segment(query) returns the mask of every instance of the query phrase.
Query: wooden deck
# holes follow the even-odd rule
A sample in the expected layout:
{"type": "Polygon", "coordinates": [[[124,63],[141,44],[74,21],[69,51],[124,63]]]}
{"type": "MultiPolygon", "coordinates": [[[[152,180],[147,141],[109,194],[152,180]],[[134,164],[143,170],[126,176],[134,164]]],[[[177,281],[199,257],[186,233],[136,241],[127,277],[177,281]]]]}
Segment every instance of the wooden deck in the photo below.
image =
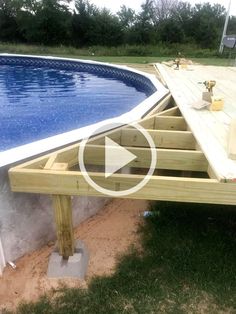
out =
{"type": "MultiPolygon", "coordinates": [[[[187,70],[181,69],[178,71],[165,65],[157,64],[156,66],[159,72],[166,83],[175,101],[187,123],[190,129],[193,133],[201,149],[204,153],[216,175],[219,180],[228,182],[235,181],[236,177],[236,162],[228,157],[227,150],[227,146],[229,134],[229,127],[232,120],[236,118],[236,68],[230,67],[221,67],[196,65],[190,66],[187,70]],[[192,108],[192,104],[200,100],[205,86],[198,83],[208,80],[216,80],[216,86],[214,89],[214,95],[222,95],[225,101],[225,105],[223,111],[214,112],[207,109],[197,110],[192,108]]],[[[236,133],[235,140],[236,142],[236,133]]]]}
{"type": "MultiPolygon", "coordinates": [[[[172,103],[173,99],[168,94],[147,117],[137,121],[152,137],[155,147],[151,148],[157,156],[154,173],[140,190],[122,197],[137,199],[158,200],[236,205],[236,162],[229,159],[226,152],[227,136],[229,129],[229,123],[236,114],[235,100],[236,96],[234,88],[236,81],[236,69],[226,68],[204,67],[199,66],[193,67],[193,71],[176,71],[161,65],[156,66],[168,85],[176,102],[177,106],[167,109],[172,103]],[[192,103],[200,99],[203,86],[198,85],[198,81],[203,81],[214,78],[217,82],[217,93],[221,92],[225,96],[226,105],[223,112],[211,112],[207,110],[197,111],[190,107],[192,103]]],[[[72,207],[71,196],[76,195],[99,196],[107,196],[107,194],[96,189],[85,179],[81,165],[78,159],[78,154],[81,150],[81,142],[75,144],[9,169],[9,176],[12,191],[47,194],[52,195],[56,221],[59,252],[65,259],[74,254],[74,243],[72,225],[72,207]]],[[[86,152],[83,162],[94,170],[89,172],[89,177],[105,188],[115,192],[123,191],[138,184],[145,176],[145,172],[150,166],[150,148],[137,131],[132,125],[126,125],[96,136],[90,139],[86,146],[86,152]],[[105,145],[107,136],[118,145],[123,147],[137,157],[128,164],[129,171],[116,173],[107,178],[104,171],[105,161],[105,145]]],[[[117,155],[116,145],[107,147],[117,155]]],[[[146,71],[154,71],[149,66],[146,71]]],[[[117,193],[114,197],[119,197],[117,193]]]]}

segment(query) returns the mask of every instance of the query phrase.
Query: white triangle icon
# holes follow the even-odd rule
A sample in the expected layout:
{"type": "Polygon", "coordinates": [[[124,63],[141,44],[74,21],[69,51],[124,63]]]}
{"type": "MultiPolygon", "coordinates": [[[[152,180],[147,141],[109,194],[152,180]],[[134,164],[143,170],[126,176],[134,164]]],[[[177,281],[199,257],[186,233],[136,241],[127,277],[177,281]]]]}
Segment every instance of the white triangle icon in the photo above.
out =
{"type": "Polygon", "coordinates": [[[137,156],[130,152],[126,149],[118,144],[108,137],[106,135],[105,140],[105,176],[106,178],[110,176],[133,160],[137,158],[137,156]]]}

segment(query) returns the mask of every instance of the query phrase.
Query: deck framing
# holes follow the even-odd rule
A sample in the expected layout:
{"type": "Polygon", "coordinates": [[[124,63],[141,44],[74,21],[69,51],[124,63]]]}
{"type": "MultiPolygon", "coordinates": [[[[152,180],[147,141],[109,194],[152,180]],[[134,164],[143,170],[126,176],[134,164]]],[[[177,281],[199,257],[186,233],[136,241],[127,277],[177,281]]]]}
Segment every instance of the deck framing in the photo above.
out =
{"type": "MultiPolygon", "coordinates": [[[[177,106],[165,110],[172,97],[168,95],[152,111],[149,116],[136,122],[142,125],[151,136],[156,146],[155,152],[157,156],[157,161],[154,172],[147,184],[138,191],[125,197],[133,199],[164,200],[183,202],[189,202],[236,205],[236,184],[232,181],[228,183],[222,181],[215,169],[214,165],[209,162],[204,151],[202,151],[190,126],[177,106]]],[[[78,155],[80,142],[54,152],[26,162],[9,170],[9,176],[12,191],[17,192],[38,193],[52,195],[56,221],[59,251],[64,258],[71,256],[74,251],[71,196],[76,195],[98,196],[107,197],[107,195],[97,191],[88,184],[79,168],[78,155]]],[[[144,177],[143,171],[149,167],[150,161],[150,150],[143,139],[138,135],[137,130],[126,125],[111,131],[96,136],[89,140],[84,159],[86,165],[98,167],[104,167],[105,159],[105,136],[109,136],[114,141],[138,157],[128,165],[130,173],[116,173],[106,179],[103,171],[89,171],[90,177],[106,188],[116,191],[121,191],[132,185],[139,183],[144,177]]],[[[109,148],[116,150],[115,146],[109,148]]]]}
{"type": "MultiPolygon", "coordinates": [[[[147,130],[154,140],[156,147],[157,161],[156,168],[157,172],[160,170],[191,172],[186,178],[182,172],[181,177],[160,175],[153,175],[148,184],[138,192],[133,195],[129,195],[129,198],[162,199],[181,201],[236,204],[236,194],[229,197],[228,193],[236,190],[236,184],[225,184],[217,180],[217,176],[208,161],[203,152],[199,149],[192,132],[187,130],[178,130],[178,126],[182,129],[186,122],[175,107],[136,122],[142,125],[149,125],[147,130]],[[155,128],[155,121],[161,121],[162,130],[155,128]],[[197,174],[203,172],[208,174],[208,178],[199,178],[197,174]],[[181,124],[174,124],[176,128],[170,129],[173,121],[181,121],[181,124]],[[163,187],[167,184],[172,188],[167,192],[163,191],[163,187]],[[156,191],[153,193],[154,188],[156,183],[156,191]],[[198,191],[196,194],[195,187],[197,187],[198,191]],[[226,197],[221,196],[225,192],[226,197]],[[211,196],[216,193],[219,193],[213,197],[211,196]]],[[[78,166],[78,151],[80,147],[80,143],[68,147],[30,161],[10,169],[9,172],[11,187],[13,191],[18,192],[41,193],[55,195],[84,195],[105,196],[89,187],[83,177],[82,173],[73,169],[73,167],[78,166]]],[[[86,148],[85,163],[94,166],[104,166],[104,137],[108,136],[137,156],[137,158],[128,165],[131,168],[145,169],[149,167],[150,159],[149,148],[145,147],[146,143],[139,139],[137,131],[129,126],[124,126],[120,128],[92,138],[86,148]]],[[[134,182],[144,175],[138,174],[114,174],[113,177],[106,180],[103,173],[95,172],[90,174],[99,179],[106,186],[114,184],[120,186],[133,180],[134,182]]],[[[113,147],[109,149],[117,149],[113,147]]]]}

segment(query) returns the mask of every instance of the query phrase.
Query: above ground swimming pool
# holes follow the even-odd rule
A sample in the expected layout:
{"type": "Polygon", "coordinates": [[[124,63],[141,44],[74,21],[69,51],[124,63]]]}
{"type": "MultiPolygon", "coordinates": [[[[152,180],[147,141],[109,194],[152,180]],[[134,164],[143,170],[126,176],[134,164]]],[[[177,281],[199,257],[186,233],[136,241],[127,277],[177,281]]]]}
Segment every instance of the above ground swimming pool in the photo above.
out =
{"type": "MultiPolygon", "coordinates": [[[[11,160],[15,151],[19,153],[21,147],[24,151],[23,158],[55,148],[55,144],[51,147],[46,144],[46,139],[56,139],[57,147],[70,143],[68,135],[72,135],[71,131],[78,130],[77,139],[81,138],[85,131],[84,127],[109,119],[120,116],[128,118],[127,122],[140,118],[160,99],[167,93],[166,89],[156,80],[152,76],[124,67],[113,66],[96,62],[70,59],[12,55],[1,55],[0,56],[0,167],[4,162],[1,157],[5,158],[5,165],[8,160],[6,152],[11,153],[11,160]],[[149,100],[155,94],[155,102],[149,100]],[[31,151],[29,145],[35,143],[31,151]],[[65,142],[65,136],[57,136],[67,134],[65,142]],[[37,145],[37,152],[34,151],[37,145]]],[[[75,137],[71,138],[71,142],[75,142],[75,137]]]]}

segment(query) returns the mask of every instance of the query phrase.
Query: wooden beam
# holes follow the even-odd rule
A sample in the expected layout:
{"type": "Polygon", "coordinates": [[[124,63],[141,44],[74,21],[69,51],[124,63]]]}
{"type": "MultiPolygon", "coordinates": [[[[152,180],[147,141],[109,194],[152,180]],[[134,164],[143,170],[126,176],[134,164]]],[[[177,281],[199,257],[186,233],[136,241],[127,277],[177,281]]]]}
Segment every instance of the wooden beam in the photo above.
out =
{"type": "Polygon", "coordinates": [[[154,129],[155,120],[155,116],[150,116],[152,117],[145,118],[140,121],[138,121],[138,124],[142,126],[143,128],[148,129],[154,129]]]}
{"type": "MultiPolygon", "coordinates": [[[[61,149],[56,152],[58,156],[57,158],[57,162],[64,162],[68,163],[68,168],[72,167],[77,164],[77,160],[79,143],[78,144],[74,144],[61,149]]],[[[45,155],[26,162],[14,167],[15,168],[19,168],[19,169],[23,168],[32,169],[43,169],[46,165],[47,162],[50,157],[56,153],[51,153],[46,155],[45,155]]],[[[95,136],[95,137],[90,140],[91,143],[96,144],[103,145],[104,143],[104,136],[109,136],[115,141],[119,144],[120,144],[120,140],[121,134],[120,129],[123,127],[119,127],[121,128],[113,130],[95,136]]],[[[160,115],[165,114],[170,115],[178,112],[178,107],[175,107],[157,114],[160,115]]],[[[144,128],[148,127],[149,122],[147,122],[147,126],[145,126],[145,121],[144,123],[144,128]]],[[[141,119],[138,123],[142,123],[143,119],[141,119]]],[[[152,116],[151,119],[155,119],[152,116]]],[[[147,120],[150,118],[148,116],[147,120]]]]}
{"type": "MultiPolygon", "coordinates": [[[[156,147],[162,148],[187,149],[187,150],[191,149],[195,149],[196,143],[192,132],[186,131],[180,131],[158,130],[147,130],[151,136],[154,142],[156,147]]],[[[121,145],[126,146],[135,146],[146,147],[149,145],[143,135],[142,137],[139,132],[135,129],[127,129],[129,128],[121,130],[121,145]]]]}
{"type": "Polygon", "coordinates": [[[105,140],[105,136],[108,136],[113,139],[116,143],[120,144],[121,129],[127,126],[125,125],[122,126],[116,129],[110,131],[104,132],[103,133],[98,135],[93,138],[91,138],[89,139],[89,143],[90,143],[98,145],[104,145],[105,140]]]}
{"type": "Polygon", "coordinates": [[[209,164],[207,171],[208,175],[211,179],[214,179],[219,180],[219,179],[216,174],[215,172],[209,164]]]}
{"type": "MultiPolygon", "coordinates": [[[[140,190],[135,193],[122,197],[133,199],[162,200],[186,202],[208,203],[219,204],[227,204],[236,205],[236,184],[232,183],[222,183],[212,179],[201,179],[177,177],[170,177],[152,176],[145,186],[140,190]]],[[[99,196],[106,196],[89,185],[80,172],[66,171],[45,171],[39,170],[35,171],[30,169],[17,169],[9,171],[10,181],[12,190],[16,192],[25,192],[62,195],[76,195],[99,196]]],[[[115,174],[106,179],[103,173],[90,173],[90,178],[104,187],[116,191],[118,186],[120,191],[136,185],[145,177],[141,175],[115,174]]]]}
{"type": "Polygon", "coordinates": [[[168,88],[168,87],[160,72],[157,67],[155,63],[154,67],[157,73],[158,74],[156,74],[158,78],[165,87],[168,88]]]}
{"type": "MultiPolygon", "coordinates": [[[[208,163],[203,153],[199,151],[183,150],[161,149],[156,149],[157,161],[156,169],[180,170],[193,171],[198,171],[202,172],[207,171],[208,167],[208,163]]],[[[87,145],[85,150],[84,159],[85,164],[92,165],[104,165],[105,159],[105,147],[97,145],[87,145]]],[[[129,162],[129,167],[144,168],[149,168],[151,161],[151,154],[149,148],[131,147],[126,147],[127,150],[138,157],[130,163],[129,162]]],[[[113,150],[117,151],[117,147],[106,147],[106,149],[113,150]]]]}
{"type": "Polygon", "coordinates": [[[44,168],[46,170],[52,169],[51,168],[52,166],[56,160],[57,156],[57,154],[55,153],[53,154],[50,156],[49,156],[48,160],[45,165],[44,168]]]}
{"type": "Polygon", "coordinates": [[[54,163],[51,167],[50,169],[53,170],[61,171],[65,170],[64,171],[69,169],[68,167],[68,163],[54,163]]]}
{"type": "Polygon", "coordinates": [[[162,112],[157,115],[159,116],[181,116],[180,110],[179,110],[178,106],[174,106],[176,107],[173,107],[169,109],[165,110],[162,112]]]}
{"type": "Polygon", "coordinates": [[[71,197],[66,195],[52,195],[54,209],[56,225],[58,244],[59,254],[65,259],[67,259],[74,254],[74,238],[73,231],[72,216],[72,212],[71,197]]]}
{"type": "Polygon", "coordinates": [[[154,129],[163,130],[173,130],[186,131],[187,127],[187,125],[183,117],[177,116],[156,116],[155,119],[154,129]]]}
{"type": "Polygon", "coordinates": [[[186,131],[187,129],[187,125],[183,117],[179,116],[160,116],[156,115],[145,119],[142,119],[139,123],[138,121],[139,125],[140,125],[146,129],[150,129],[167,130],[179,130],[186,131]]]}
{"type": "Polygon", "coordinates": [[[166,96],[154,106],[153,107],[147,115],[147,116],[151,116],[155,114],[157,114],[163,111],[169,104],[171,100],[172,96],[170,93],[166,96]]]}
{"type": "Polygon", "coordinates": [[[236,119],[233,119],[230,124],[229,130],[228,141],[228,157],[234,160],[236,160],[236,119]]]}

